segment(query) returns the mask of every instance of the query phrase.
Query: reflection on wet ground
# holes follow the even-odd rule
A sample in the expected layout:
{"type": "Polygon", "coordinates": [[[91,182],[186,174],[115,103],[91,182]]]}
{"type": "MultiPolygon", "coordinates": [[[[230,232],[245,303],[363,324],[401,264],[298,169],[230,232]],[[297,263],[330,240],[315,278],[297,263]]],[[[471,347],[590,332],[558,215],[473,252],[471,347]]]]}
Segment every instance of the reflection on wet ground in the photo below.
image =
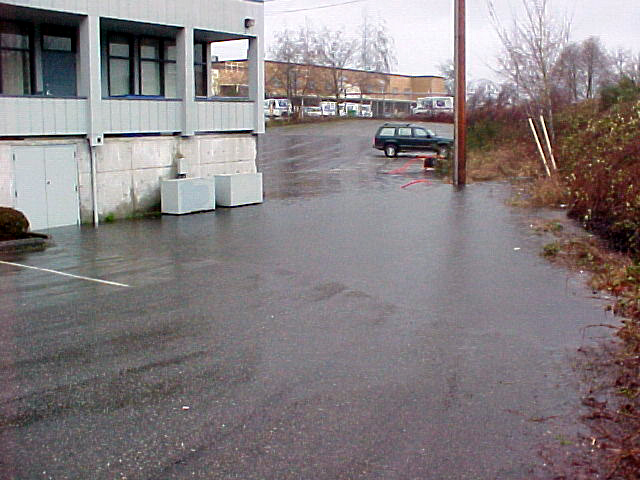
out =
{"type": "Polygon", "coordinates": [[[564,272],[547,264],[538,254],[543,240],[532,234],[522,214],[503,206],[509,189],[499,184],[479,184],[457,191],[417,165],[391,176],[408,158],[388,159],[370,147],[376,122],[342,122],[338,124],[270,130],[261,143],[260,169],[265,173],[265,204],[196,215],[119,222],[95,228],[53,230],[56,246],[46,251],[2,259],[132,285],[118,288],[0,264],[0,478],[257,479],[532,479],[542,463],[536,453],[541,443],[554,441],[573,427],[559,420],[579,403],[569,359],[583,339],[580,327],[602,322],[603,312],[581,285],[568,283],[564,272]],[[429,179],[403,189],[409,181],[429,179]]]}
{"type": "MultiPolygon", "coordinates": [[[[391,178],[387,176],[402,161],[415,153],[403,155],[397,159],[387,159],[381,151],[372,148],[374,136],[380,121],[363,121],[358,125],[351,125],[347,122],[329,123],[314,127],[311,135],[304,127],[296,126],[277,129],[273,129],[261,139],[259,165],[265,176],[265,194],[271,198],[294,198],[298,199],[356,189],[374,190],[394,184],[396,180],[407,177],[413,180],[420,178],[433,178],[433,174],[424,170],[420,161],[405,171],[401,177],[391,178]]],[[[451,125],[427,124],[436,133],[449,137],[453,136],[451,125]]]]}

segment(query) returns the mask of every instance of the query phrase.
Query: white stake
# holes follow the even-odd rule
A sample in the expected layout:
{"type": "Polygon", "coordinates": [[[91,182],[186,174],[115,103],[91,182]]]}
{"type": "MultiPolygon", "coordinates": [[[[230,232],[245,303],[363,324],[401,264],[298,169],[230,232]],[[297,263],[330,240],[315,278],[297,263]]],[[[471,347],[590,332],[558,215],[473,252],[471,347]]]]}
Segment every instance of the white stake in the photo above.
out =
{"type": "Polygon", "coordinates": [[[551,177],[551,173],[545,156],[544,151],[540,142],[539,137],[534,124],[532,118],[529,118],[529,123],[535,139],[540,155],[548,177],[551,177]]]}
{"type": "Polygon", "coordinates": [[[546,126],[546,123],[543,115],[541,115],[540,118],[541,123],[550,156],[552,165],[554,170],[557,171],[557,166],[553,152],[550,140],[546,126]]]}

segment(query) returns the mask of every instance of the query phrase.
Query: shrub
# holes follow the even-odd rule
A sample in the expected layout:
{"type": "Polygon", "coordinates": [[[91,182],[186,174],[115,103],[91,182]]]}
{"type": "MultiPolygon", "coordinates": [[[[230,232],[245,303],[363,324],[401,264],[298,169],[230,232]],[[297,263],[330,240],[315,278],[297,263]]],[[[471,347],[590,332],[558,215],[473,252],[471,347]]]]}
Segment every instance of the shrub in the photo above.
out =
{"type": "Polygon", "coordinates": [[[640,97],[640,85],[637,85],[633,80],[628,77],[623,77],[617,84],[604,87],[600,93],[601,110],[606,110],[618,103],[627,102],[639,99],[640,97]]]}
{"type": "Polygon", "coordinates": [[[611,110],[595,116],[583,125],[576,125],[576,130],[567,129],[565,136],[560,139],[559,156],[562,160],[572,198],[570,215],[579,220],[589,229],[599,234],[617,249],[640,258],[640,139],[637,134],[640,127],[640,102],[632,102],[614,106],[611,110]]]}
{"type": "Polygon", "coordinates": [[[4,207],[0,207],[0,240],[9,240],[23,238],[29,232],[29,223],[24,214],[12,208],[4,207]]]}

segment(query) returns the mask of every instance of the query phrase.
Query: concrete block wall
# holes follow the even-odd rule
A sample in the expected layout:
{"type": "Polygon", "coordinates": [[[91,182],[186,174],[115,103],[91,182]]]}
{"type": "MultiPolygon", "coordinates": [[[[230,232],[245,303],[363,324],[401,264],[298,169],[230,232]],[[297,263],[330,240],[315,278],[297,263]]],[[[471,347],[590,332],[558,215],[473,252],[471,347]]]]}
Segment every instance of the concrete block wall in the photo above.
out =
{"type": "MultiPolygon", "coordinates": [[[[256,173],[256,137],[250,134],[208,134],[189,137],[166,136],[132,137],[106,137],[103,145],[95,149],[97,170],[98,214],[101,219],[110,216],[120,218],[160,209],[160,180],[176,177],[176,159],[179,154],[184,155],[189,177],[211,177],[217,174],[256,173]]],[[[83,139],[36,139],[30,140],[0,141],[0,206],[15,206],[12,148],[17,146],[57,144],[75,144],[78,174],[80,213],[82,223],[90,223],[93,219],[93,208],[90,154],[87,142],[83,139]]]]}
{"type": "Polygon", "coordinates": [[[117,218],[159,209],[160,203],[160,180],[176,177],[176,160],[179,155],[183,155],[188,177],[210,177],[220,173],[256,173],[256,138],[250,134],[209,134],[183,138],[174,136],[156,137],[106,138],[103,146],[96,149],[97,155],[98,213],[101,218],[110,215],[117,218]]]}

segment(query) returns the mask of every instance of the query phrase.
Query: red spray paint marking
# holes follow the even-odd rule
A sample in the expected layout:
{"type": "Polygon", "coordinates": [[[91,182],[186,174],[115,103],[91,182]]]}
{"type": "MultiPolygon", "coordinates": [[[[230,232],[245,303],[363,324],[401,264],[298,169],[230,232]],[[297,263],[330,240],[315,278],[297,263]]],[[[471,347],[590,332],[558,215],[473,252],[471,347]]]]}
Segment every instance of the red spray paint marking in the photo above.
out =
{"type": "Polygon", "coordinates": [[[400,188],[404,188],[403,189],[416,184],[421,183],[425,183],[429,185],[432,183],[428,180],[424,179],[419,179],[421,180],[415,180],[404,185],[400,188]]]}
{"type": "Polygon", "coordinates": [[[409,167],[409,166],[414,163],[418,160],[417,156],[416,158],[413,158],[405,163],[403,166],[389,172],[387,173],[391,175],[401,174],[405,172],[409,167]]]}
{"type": "Polygon", "coordinates": [[[391,175],[402,174],[414,163],[419,160],[422,160],[432,158],[437,158],[437,155],[418,155],[413,157],[402,166],[398,168],[386,173],[391,175]]]}

